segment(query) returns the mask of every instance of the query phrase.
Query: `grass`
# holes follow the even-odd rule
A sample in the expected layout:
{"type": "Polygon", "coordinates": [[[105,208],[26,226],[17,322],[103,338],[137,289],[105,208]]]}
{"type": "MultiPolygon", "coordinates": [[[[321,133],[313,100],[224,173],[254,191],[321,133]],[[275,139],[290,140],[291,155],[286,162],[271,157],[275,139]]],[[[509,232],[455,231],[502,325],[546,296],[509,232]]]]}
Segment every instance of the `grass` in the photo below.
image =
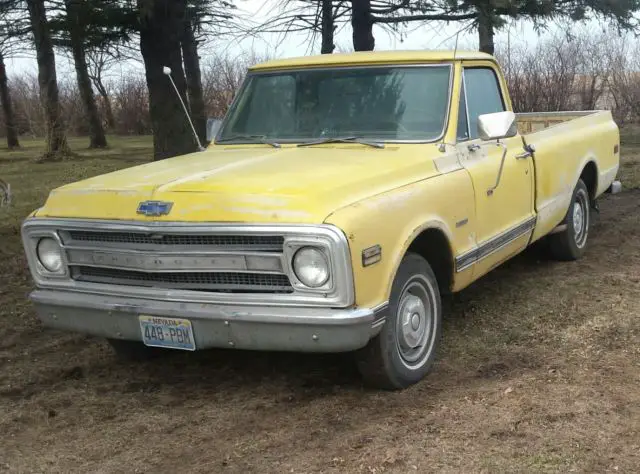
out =
{"type": "Polygon", "coordinates": [[[311,356],[224,351],[177,354],[146,364],[120,364],[101,340],[42,329],[26,296],[32,287],[19,240],[19,224],[30,211],[42,204],[51,187],[150,160],[151,139],[110,137],[111,150],[85,151],[86,140],[71,141],[80,158],[55,164],[35,164],[42,143],[24,140],[24,150],[0,153],[0,176],[14,185],[15,205],[0,211],[0,434],[0,469],[12,472],[137,472],[178,470],[192,472],[637,472],[640,462],[640,209],[640,137],[632,129],[623,136],[621,177],[626,191],[602,200],[601,211],[592,229],[587,257],[575,263],[549,262],[536,248],[500,267],[464,292],[445,300],[447,314],[442,351],[432,374],[419,384],[399,394],[364,390],[348,356],[311,356]]]}

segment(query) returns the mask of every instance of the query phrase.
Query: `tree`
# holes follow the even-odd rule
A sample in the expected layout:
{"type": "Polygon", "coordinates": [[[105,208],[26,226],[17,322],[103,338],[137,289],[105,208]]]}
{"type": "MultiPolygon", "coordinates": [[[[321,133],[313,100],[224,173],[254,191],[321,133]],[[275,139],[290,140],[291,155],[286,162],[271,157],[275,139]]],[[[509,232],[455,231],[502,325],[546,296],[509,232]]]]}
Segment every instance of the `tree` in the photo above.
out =
{"type": "Polygon", "coordinates": [[[371,0],[351,0],[352,7],[351,18],[353,45],[355,51],[369,51],[374,49],[375,45],[375,40],[373,34],[373,18],[371,10],[371,0]]]}
{"type": "Polygon", "coordinates": [[[60,0],[48,2],[50,16],[49,25],[54,45],[63,51],[70,53],[74,63],[78,87],[89,126],[90,148],[101,148],[107,146],[104,128],[99,113],[89,71],[89,61],[93,51],[110,51],[114,46],[128,43],[136,28],[136,17],[128,0],[60,0]]]}
{"type": "Polygon", "coordinates": [[[9,149],[14,149],[20,146],[17,132],[15,116],[13,110],[10,92],[8,85],[8,81],[4,56],[1,48],[0,50],[0,100],[2,103],[2,107],[5,121],[7,140],[7,145],[9,149]]]}
{"type": "Polygon", "coordinates": [[[117,48],[114,48],[112,44],[107,44],[103,47],[97,47],[86,51],[87,68],[89,77],[93,85],[100,96],[106,119],[107,128],[111,130],[115,129],[115,119],[110,95],[105,81],[105,77],[108,73],[108,71],[116,62],[120,60],[120,56],[117,48]]]}
{"type": "Polygon", "coordinates": [[[202,79],[198,49],[197,33],[201,31],[202,23],[207,15],[207,0],[196,0],[187,5],[186,15],[182,27],[181,47],[185,72],[187,89],[190,112],[194,126],[201,142],[204,143],[206,139],[206,128],[207,118],[206,114],[202,83],[202,79]]]}
{"type": "Polygon", "coordinates": [[[184,34],[184,24],[186,17],[186,0],[137,0],[140,25],[140,48],[144,61],[147,84],[149,92],[149,106],[154,138],[154,159],[158,160],[195,151],[196,147],[190,127],[185,118],[181,104],[168,78],[163,73],[163,67],[167,66],[171,69],[173,79],[182,99],[186,100],[186,81],[182,63],[181,40],[184,34]]]}
{"type": "Polygon", "coordinates": [[[107,148],[107,141],[97,107],[89,73],[85,50],[86,46],[86,38],[85,31],[89,23],[88,16],[94,6],[80,0],[65,0],[66,18],[67,28],[69,33],[71,50],[73,56],[78,86],[82,99],[89,126],[90,140],[89,148],[107,148]]]}
{"type": "Polygon", "coordinates": [[[309,43],[314,43],[319,34],[321,39],[321,54],[331,54],[335,49],[334,36],[339,24],[347,21],[351,13],[350,0],[279,0],[278,5],[279,9],[278,13],[252,30],[252,34],[267,33],[280,33],[285,36],[291,33],[300,32],[309,32],[309,43]]]}
{"type": "Polygon", "coordinates": [[[331,54],[335,48],[334,40],[335,28],[334,19],[333,0],[321,0],[322,10],[321,33],[321,54],[331,54]]]}
{"type": "Polygon", "coordinates": [[[16,54],[20,50],[18,38],[16,36],[16,30],[15,25],[10,17],[10,5],[0,5],[0,99],[5,121],[7,144],[9,149],[19,148],[19,142],[17,125],[12,103],[11,95],[9,87],[5,59],[16,54]]]}
{"type": "Polygon", "coordinates": [[[61,159],[65,154],[70,154],[60,107],[54,51],[45,8],[44,0],[26,0],[29,13],[31,28],[35,44],[38,67],[38,76],[42,106],[45,112],[46,128],[46,149],[42,160],[52,160],[61,159]]]}
{"type": "Polygon", "coordinates": [[[495,49],[494,40],[495,31],[505,25],[508,18],[521,18],[531,20],[536,28],[544,27],[550,20],[569,19],[573,21],[584,21],[594,18],[610,22],[624,30],[637,30],[638,22],[634,15],[640,8],[640,0],[603,1],[589,0],[562,0],[558,1],[538,0],[517,0],[509,2],[502,0],[420,0],[416,1],[402,0],[390,0],[380,2],[386,4],[386,15],[373,15],[373,23],[400,24],[422,21],[430,22],[435,21],[455,22],[471,20],[478,33],[479,50],[493,55],[495,49]]]}

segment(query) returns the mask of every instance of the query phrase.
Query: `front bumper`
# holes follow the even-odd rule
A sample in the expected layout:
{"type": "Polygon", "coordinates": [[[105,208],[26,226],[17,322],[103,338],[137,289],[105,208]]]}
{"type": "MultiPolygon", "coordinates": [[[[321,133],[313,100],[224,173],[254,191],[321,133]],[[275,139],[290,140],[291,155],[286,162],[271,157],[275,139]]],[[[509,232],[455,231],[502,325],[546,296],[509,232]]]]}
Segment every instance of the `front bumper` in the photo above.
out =
{"type": "Polygon", "coordinates": [[[77,332],[114,339],[142,340],[138,315],[149,315],[185,318],[191,320],[197,349],[230,348],[258,350],[313,352],[346,352],[364,347],[370,339],[378,333],[385,319],[386,306],[377,310],[361,308],[346,309],[225,305],[209,303],[187,303],[52,290],[37,289],[31,295],[39,317],[46,327],[77,332]]]}

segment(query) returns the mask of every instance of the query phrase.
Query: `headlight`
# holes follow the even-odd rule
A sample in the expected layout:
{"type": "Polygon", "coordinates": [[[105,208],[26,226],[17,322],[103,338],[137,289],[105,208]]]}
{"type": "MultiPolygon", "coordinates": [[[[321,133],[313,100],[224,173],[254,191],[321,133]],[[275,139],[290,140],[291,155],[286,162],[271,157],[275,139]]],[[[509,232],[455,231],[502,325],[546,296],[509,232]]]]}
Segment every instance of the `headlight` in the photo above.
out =
{"type": "Polygon", "coordinates": [[[322,286],[329,280],[329,263],[324,253],[319,249],[311,247],[303,247],[295,253],[293,260],[293,267],[296,277],[305,285],[311,288],[317,288],[322,286]]]}
{"type": "Polygon", "coordinates": [[[46,270],[52,273],[58,273],[61,271],[63,263],[62,256],[62,250],[56,240],[52,238],[46,237],[39,240],[36,251],[37,255],[39,261],[46,270]]]}

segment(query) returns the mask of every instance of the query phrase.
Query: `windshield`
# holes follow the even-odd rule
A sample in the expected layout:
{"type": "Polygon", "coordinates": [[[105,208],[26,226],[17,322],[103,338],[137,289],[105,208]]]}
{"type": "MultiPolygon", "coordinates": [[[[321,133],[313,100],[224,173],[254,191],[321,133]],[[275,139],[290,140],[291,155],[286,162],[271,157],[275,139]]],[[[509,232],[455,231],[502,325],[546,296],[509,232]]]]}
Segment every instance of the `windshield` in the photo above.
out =
{"type": "Polygon", "coordinates": [[[338,68],[250,74],[242,92],[229,112],[228,119],[216,140],[232,143],[256,142],[258,138],[262,140],[301,142],[326,138],[346,136],[382,140],[434,141],[443,134],[449,102],[450,65],[437,66],[338,68]]]}

